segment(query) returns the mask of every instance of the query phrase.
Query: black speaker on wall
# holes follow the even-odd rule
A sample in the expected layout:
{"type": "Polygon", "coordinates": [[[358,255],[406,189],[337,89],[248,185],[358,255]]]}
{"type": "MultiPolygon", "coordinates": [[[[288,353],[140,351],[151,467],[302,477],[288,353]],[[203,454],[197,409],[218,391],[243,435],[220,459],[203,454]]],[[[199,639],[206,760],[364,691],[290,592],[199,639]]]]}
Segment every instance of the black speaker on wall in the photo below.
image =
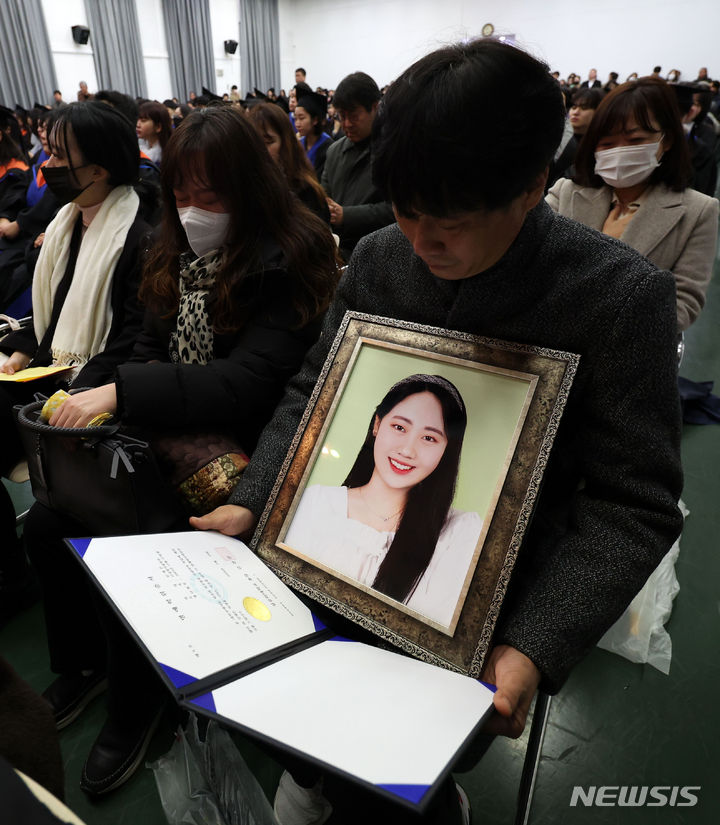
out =
{"type": "Polygon", "coordinates": [[[77,25],[72,27],[72,34],[74,42],[78,44],[83,45],[87,44],[89,39],[90,34],[90,30],[85,26],[77,25]]]}
{"type": "Polygon", "coordinates": [[[234,40],[225,40],[224,43],[225,52],[228,54],[235,54],[238,44],[238,42],[234,40]]]}

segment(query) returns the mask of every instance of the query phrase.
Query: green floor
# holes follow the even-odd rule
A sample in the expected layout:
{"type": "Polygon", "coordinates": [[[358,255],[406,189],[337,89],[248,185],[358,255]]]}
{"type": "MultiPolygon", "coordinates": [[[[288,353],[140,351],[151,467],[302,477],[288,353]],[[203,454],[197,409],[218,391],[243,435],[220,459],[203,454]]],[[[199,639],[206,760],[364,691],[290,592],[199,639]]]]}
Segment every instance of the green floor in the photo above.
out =
{"type": "MultiPolygon", "coordinates": [[[[716,780],[720,756],[720,712],[715,708],[720,690],[720,473],[720,426],[686,426],[683,437],[683,454],[686,477],[683,498],[691,513],[686,522],[677,569],[681,587],[668,627],[674,644],[670,676],[597,649],[577,668],[560,694],[553,698],[529,823],[533,825],[616,825],[706,825],[720,821],[720,783],[716,780]],[[573,786],[700,786],[696,807],[569,807],[573,786]]],[[[60,735],[66,769],[67,803],[90,825],[160,825],[165,822],[151,771],[144,769],[125,787],[98,803],[90,802],[78,788],[80,767],[104,717],[101,698],[78,721],[60,735]]],[[[474,772],[458,777],[470,795],[476,825],[509,825],[513,820],[515,800],[525,749],[525,737],[517,741],[497,740],[474,772]]],[[[34,688],[42,690],[52,678],[47,665],[41,609],[35,605],[0,630],[0,649],[34,688]]],[[[687,335],[687,349],[680,373],[694,380],[714,380],[720,395],[720,266],[717,262],[705,312],[687,335]]],[[[241,748],[269,794],[278,777],[278,767],[259,755],[249,742],[241,748]]],[[[153,740],[148,758],[153,759],[168,750],[172,742],[172,723],[168,719],[153,740]]],[[[28,490],[10,484],[20,510],[28,490]]]]}

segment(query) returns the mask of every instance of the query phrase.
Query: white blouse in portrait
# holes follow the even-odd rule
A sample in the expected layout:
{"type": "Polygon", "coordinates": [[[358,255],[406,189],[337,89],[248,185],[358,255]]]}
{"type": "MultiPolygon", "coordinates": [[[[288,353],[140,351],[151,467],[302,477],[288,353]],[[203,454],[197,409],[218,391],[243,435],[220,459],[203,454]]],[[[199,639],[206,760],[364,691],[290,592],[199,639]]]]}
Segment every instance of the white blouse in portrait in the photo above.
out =
{"type": "MultiPolygon", "coordinates": [[[[380,531],[348,517],[348,491],[346,487],[314,485],[305,490],[283,543],[316,562],[366,586],[371,587],[380,566],[395,536],[394,532],[380,531]]],[[[482,520],[477,513],[451,509],[440,535],[433,555],[415,590],[406,603],[407,607],[445,627],[449,627],[482,530],[482,520]]]]}

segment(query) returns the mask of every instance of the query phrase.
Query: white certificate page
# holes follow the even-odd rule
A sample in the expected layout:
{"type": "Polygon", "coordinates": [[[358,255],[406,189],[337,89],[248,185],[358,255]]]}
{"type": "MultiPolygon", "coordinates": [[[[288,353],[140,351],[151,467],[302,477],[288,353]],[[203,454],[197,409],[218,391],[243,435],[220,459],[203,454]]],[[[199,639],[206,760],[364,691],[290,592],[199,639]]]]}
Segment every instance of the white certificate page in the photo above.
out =
{"type": "Polygon", "coordinates": [[[215,712],[370,783],[419,802],[427,788],[434,783],[478,723],[492,706],[492,691],[477,680],[394,653],[354,642],[329,640],[302,651],[211,692],[215,712]],[[406,793],[408,785],[416,789],[416,795],[406,793]]]}
{"type": "Polygon", "coordinates": [[[265,565],[244,543],[213,532],[192,532],[91,539],[83,556],[84,561],[135,632],[158,662],[197,679],[313,633],[315,629],[312,613],[265,565]]]}

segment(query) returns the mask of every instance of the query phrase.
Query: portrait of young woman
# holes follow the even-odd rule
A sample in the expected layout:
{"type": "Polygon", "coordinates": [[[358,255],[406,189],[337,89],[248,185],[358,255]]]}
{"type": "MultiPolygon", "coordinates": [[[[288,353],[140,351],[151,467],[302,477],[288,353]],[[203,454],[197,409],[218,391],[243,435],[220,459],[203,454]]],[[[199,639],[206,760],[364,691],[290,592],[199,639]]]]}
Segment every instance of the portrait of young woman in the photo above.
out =
{"type": "Polygon", "coordinates": [[[466,405],[454,384],[440,375],[413,374],[392,385],[375,409],[357,458],[341,486],[311,485],[304,491],[282,546],[325,568],[404,605],[408,609],[445,628],[450,628],[477,548],[483,524],[478,512],[464,512],[452,507],[467,422],[466,405]]]}

